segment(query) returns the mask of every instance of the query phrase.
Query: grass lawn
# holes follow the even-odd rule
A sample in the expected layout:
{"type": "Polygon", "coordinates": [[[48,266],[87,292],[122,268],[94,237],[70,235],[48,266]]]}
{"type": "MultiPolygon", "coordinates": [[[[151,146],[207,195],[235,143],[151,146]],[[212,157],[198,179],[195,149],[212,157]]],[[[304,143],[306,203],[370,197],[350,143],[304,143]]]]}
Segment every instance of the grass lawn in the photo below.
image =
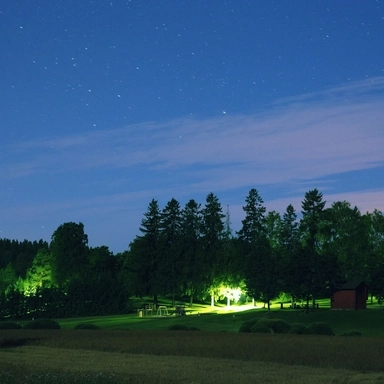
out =
{"type": "Polygon", "coordinates": [[[328,323],[338,336],[347,331],[360,331],[363,336],[384,336],[384,310],[376,306],[368,306],[368,310],[350,311],[329,310],[323,302],[319,309],[311,310],[307,313],[299,309],[289,309],[287,304],[285,309],[280,309],[280,305],[273,305],[270,313],[260,305],[256,308],[251,306],[235,306],[228,308],[224,306],[212,308],[208,305],[196,304],[191,308],[187,307],[187,316],[181,316],[157,316],[155,310],[151,316],[138,317],[137,313],[125,315],[91,317],[87,318],[59,319],[58,321],[63,329],[71,329],[77,324],[83,322],[90,322],[97,325],[103,329],[156,330],[165,330],[175,324],[182,324],[192,327],[196,327],[203,331],[218,331],[237,332],[244,321],[254,318],[269,316],[270,317],[283,319],[290,323],[303,323],[307,325],[319,321],[328,323]]]}

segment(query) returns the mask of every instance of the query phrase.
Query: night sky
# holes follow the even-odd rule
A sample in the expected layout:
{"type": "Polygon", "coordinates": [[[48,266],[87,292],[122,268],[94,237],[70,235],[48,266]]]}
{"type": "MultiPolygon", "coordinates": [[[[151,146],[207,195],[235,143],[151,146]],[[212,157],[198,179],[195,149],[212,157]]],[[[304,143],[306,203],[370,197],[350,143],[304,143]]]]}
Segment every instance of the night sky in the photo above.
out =
{"type": "Polygon", "coordinates": [[[173,197],[183,205],[192,198],[203,204],[209,191],[217,194],[225,212],[229,206],[233,230],[239,229],[243,218],[242,206],[251,187],[258,190],[268,210],[283,212],[291,202],[300,213],[300,203],[308,190],[316,188],[323,192],[328,207],[333,201],[346,200],[363,212],[384,208],[384,1],[364,0],[298,0],[288,1],[256,0],[248,1],[198,0],[64,1],[2,0],[0,6],[0,238],[49,241],[54,230],[65,221],[83,222],[91,246],[108,245],[113,252],[123,252],[139,232],[140,222],[152,197],[157,199],[161,208],[173,197]]]}

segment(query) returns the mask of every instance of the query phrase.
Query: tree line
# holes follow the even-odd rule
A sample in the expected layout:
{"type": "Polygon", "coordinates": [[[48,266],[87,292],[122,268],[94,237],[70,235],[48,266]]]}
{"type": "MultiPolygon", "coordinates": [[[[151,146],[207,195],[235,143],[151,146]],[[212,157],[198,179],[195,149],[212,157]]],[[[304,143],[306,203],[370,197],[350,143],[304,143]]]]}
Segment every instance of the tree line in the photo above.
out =
{"type": "Polygon", "coordinates": [[[0,318],[63,317],[125,313],[130,310],[129,303],[129,294],[120,276],[121,260],[118,255],[114,256],[107,246],[95,247],[88,247],[88,237],[84,232],[84,225],[80,223],[69,222],[61,225],[54,231],[49,245],[43,241],[31,243],[27,241],[21,242],[0,239],[0,283],[0,318]],[[21,270],[15,269],[21,256],[30,261],[29,266],[21,270]],[[20,252],[26,248],[29,252],[20,252]]]}
{"type": "Polygon", "coordinates": [[[326,209],[322,193],[315,189],[305,193],[299,218],[293,206],[289,205],[282,215],[275,211],[267,212],[258,190],[250,189],[243,206],[244,216],[240,230],[232,232],[229,210],[224,210],[215,193],[208,193],[204,206],[192,199],[182,207],[174,197],[161,209],[156,199],[151,200],[141,222],[139,232],[126,251],[113,255],[106,246],[93,248],[88,246],[88,239],[82,223],[64,223],[53,233],[50,244],[42,242],[18,242],[0,239],[0,299],[1,317],[20,317],[33,313],[57,317],[128,312],[130,308],[130,296],[151,296],[156,306],[159,296],[169,296],[174,301],[187,297],[191,301],[210,297],[212,302],[226,296],[229,304],[241,292],[249,297],[265,302],[268,307],[271,301],[282,294],[307,303],[330,295],[333,289],[346,280],[361,280],[368,284],[371,294],[382,300],[384,295],[384,214],[377,210],[364,214],[345,201],[336,202],[326,209]]]}

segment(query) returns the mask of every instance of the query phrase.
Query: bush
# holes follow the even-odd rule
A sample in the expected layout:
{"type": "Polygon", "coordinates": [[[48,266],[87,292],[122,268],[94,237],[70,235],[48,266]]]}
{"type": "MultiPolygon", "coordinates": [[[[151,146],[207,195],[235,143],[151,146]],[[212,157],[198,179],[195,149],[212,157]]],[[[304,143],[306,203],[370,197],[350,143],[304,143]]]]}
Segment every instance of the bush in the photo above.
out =
{"type": "Polygon", "coordinates": [[[273,332],[271,328],[266,324],[260,323],[256,323],[252,326],[251,331],[253,333],[271,333],[273,332]]]}
{"type": "Polygon", "coordinates": [[[295,327],[291,327],[291,328],[288,333],[289,334],[304,334],[301,329],[295,327]]]}
{"type": "Polygon", "coordinates": [[[349,331],[345,332],[342,334],[340,335],[343,336],[360,336],[363,334],[359,331],[355,330],[353,331],[349,331]]]}
{"type": "Polygon", "coordinates": [[[80,323],[75,326],[74,329],[82,329],[95,330],[100,329],[100,327],[94,324],[90,323],[80,323]]]}
{"type": "Polygon", "coordinates": [[[247,333],[252,332],[252,333],[257,332],[278,333],[276,334],[287,333],[291,328],[289,323],[283,319],[269,318],[263,317],[265,318],[255,318],[247,321],[243,323],[240,327],[239,332],[243,332],[247,333]],[[266,329],[267,326],[268,332],[266,329]]]}
{"type": "Polygon", "coordinates": [[[288,332],[288,334],[304,334],[308,333],[306,325],[301,323],[294,323],[291,325],[291,329],[288,332]]]}
{"type": "Polygon", "coordinates": [[[257,323],[259,319],[257,318],[256,318],[246,321],[240,326],[239,331],[240,332],[246,333],[250,333],[251,331],[252,326],[256,324],[257,323]]]}
{"type": "Polygon", "coordinates": [[[257,322],[257,324],[266,326],[270,328],[273,333],[273,327],[276,319],[262,318],[257,322]]]}
{"type": "Polygon", "coordinates": [[[60,329],[60,325],[56,321],[49,319],[38,319],[30,321],[23,326],[24,329],[60,329]]]}
{"type": "Polygon", "coordinates": [[[274,319],[274,323],[272,327],[274,333],[283,334],[284,334],[288,333],[291,328],[291,325],[286,321],[282,319],[274,319]]]}
{"type": "Polygon", "coordinates": [[[3,321],[5,322],[0,322],[0,329],[20,329],[21,327],[21,325],[16,322],[10,321],[3,321]]]}
{"type": "Polygon", "coordinates": [[[270,318],[272,319],[266,318],[264,318],[259,320],[257,324],[258,324],[269,327],[271,332],[279,334],[284,333],[288,333],[291,327],[289,323],[286,321],[282,319],[270,318]]]}
{"type": "Polygon", "coordinates": [[[323,322],[315,322],[311,324],[310,324],[307,329],[308,330],[308,334],[321,335],[335,335],[334,331],[333,330],[327,323],[323,322]]]}

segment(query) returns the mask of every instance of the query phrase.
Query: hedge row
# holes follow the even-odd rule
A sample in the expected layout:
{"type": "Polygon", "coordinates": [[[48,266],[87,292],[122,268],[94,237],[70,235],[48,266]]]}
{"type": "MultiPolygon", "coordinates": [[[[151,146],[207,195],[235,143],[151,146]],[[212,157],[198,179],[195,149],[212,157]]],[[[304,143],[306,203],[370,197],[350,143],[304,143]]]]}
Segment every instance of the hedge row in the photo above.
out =
{"type": "Polygon", "coordinates": [[[301,334],[324,335],[335,335],[334,331],[327,323],[323,322],[315,322],[307,326],[300,323],[296,323],[290,324],[286,321],[282,319],[264,318],[256,318],[247,321],[243,323],[240,327],[239,332],[252,333],[262,333],[285,334],[301,334]]]}

